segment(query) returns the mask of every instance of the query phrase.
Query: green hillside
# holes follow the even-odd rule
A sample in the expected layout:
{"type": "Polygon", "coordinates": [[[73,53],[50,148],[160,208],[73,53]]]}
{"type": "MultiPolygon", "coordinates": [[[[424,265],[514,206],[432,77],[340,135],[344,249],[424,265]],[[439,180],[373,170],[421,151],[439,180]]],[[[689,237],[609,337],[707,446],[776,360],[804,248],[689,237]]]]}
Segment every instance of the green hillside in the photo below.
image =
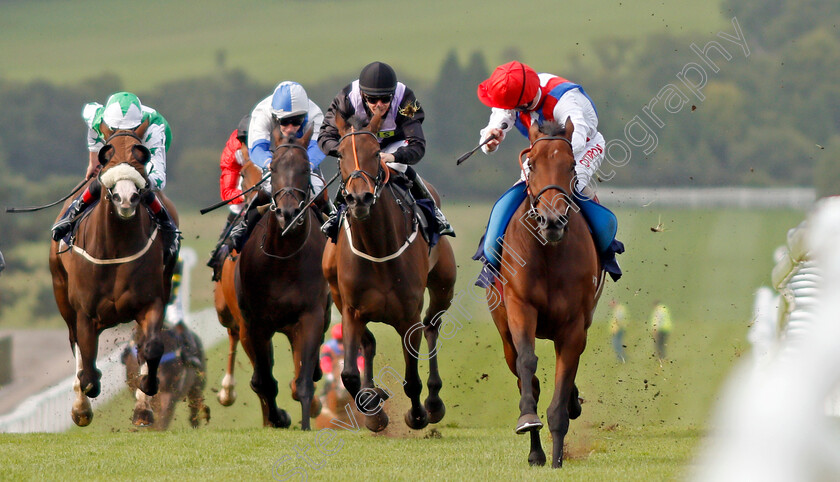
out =
{"type": "Polygon", "coordinates": [[[517,56],[544,71],[558,70],[569,55],[584,58],[592,53],[592,41],[607,36],[639,37],[651,33],[710,35],[728,25],[719,11],[719,2],[657,1],[556,2],[545,0],[523,3],[495,0],[400,2],[362,1],[287,1],[249,0],[238,2],[211,0],[196,2],[152,0],[140,3],[97,0],[3,1],[0,29],[0,77],[16,80],[43,79],[61,84],[73,83],[107,72],[119,75],[129,90],[141,90],[179,78],[207,75],[222,66],[242,69],[257,80],[269,84],[289,78],[306,83],[355,73],[375,57],[392,63],[403,75],[432,82],[446,53],[454,48],[463,55],[481,50],[491,64],[517,56]]]}

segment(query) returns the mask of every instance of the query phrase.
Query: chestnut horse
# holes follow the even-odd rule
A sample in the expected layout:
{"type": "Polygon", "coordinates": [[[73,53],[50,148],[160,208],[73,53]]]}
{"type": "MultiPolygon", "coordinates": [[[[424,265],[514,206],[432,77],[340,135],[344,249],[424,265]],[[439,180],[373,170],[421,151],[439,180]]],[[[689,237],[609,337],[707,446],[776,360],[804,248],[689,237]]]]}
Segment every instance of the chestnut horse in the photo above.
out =
{"type": "Polygon", "coordinates": [[[540,392],[536,371],[535,338],[553,340],[556,354],[555,391],[547,412],[552,441],[552,467],[561,467],[564,438],[568,430],[570,420],[579,417],[581,410],[577,389],[574,383],[580,357],[585,347],[587,330],[590,325],[603,282],[603,275],[593,239],[584,218],[571,197],[569,187],[574,185],[575,163],[571,145],[573,125],[568,119],[565,125],[546,123],[542,128],[535,122],[528,133],[532,145],[519,156],[529,155],[530,172],[527,176],[528,197],[517,210],[506,230],[502,262],[503,267],[516,266],[516,271],[504,268],[501,273],[507,281],[501,299],[491,286],[488,290],[488,301],[493,319],[502,338],[507,365],[517,378],[520,391],[520,414],[515,433],[530,432],[531,446],[528,460],[533,465],[544,465],[546,461],[538,433],[543,425],[537,413],[537,404],[540,392]]]}
{"type": "MultiPolygon", "coordinates": [[[[158,391],[157,368],[164,349],[159,335],[163,320],[164,310],[170,296],[172,274],[177,260],[175,256],[166,267],[163,263],[164,245],[152,216],[144,209],[137,210],[142,190],[148,189],[149,183],[145,168],[151,156],[141,140],[148,126],[147,121],[134,130],[109,130],[104,123],[100,127],[107,142],[99,153],[99,161],[103,165],[99,177],[102,187],[99,201],[85,218],[79,221],[73,246],[68,247],[62,242],[52,242],[49,258],[57,307],[68,326],[70,344],[76,359],[76,380],[74,387],[77,397],[72,409],[72,418],[77,425],[86,427],[92,420],[93,414],[89,399],[99,395],[101,373],[96,367],[98,337],[105,329],[135,320],[140,327],[138,356],[143,369],[137,386],[150,397],[158,391]]],[[[159,197],[177,224],[177,213],[169,200],[158,191],[159,197]]],[[[63,207],[65,211],[72,200],[68,200],[63,207]]]]}
{"type": "MultiPolygon", "coordinates": [[[[234,372],[237,348],[239,342],[241,317],[238,308],[231,309],[231,305],[236,305],[236,290],[234,281],[235,263],[239,253],[234,250],[229,257],[224,260],[220,281],[215,282],[214,295],[215,308],[220,324],[227,329],[229,337],[229,352],[225,375],[222,381],[217,397],[221,405],[230,406],[235,402],[236,398],[234,372]]],[[[261,169],[248,160],[242,167],[240,172],[242,189],[246,190],[254,186],[262,177],[261,169]]],[[[262,190],[256,190],[246,195],[244,206],[248,206],[262,190]]],[[[245,216],[248,208],[244,208],[240,216],[245,216]]]]}
{"type": "Polygon", "coordinates": [[[272,373],[274,360],[272,338],[275,332],[281,332],[287,336],[292,347],[295,377],[291,384],[293,398],[302,404],[302,430],[310,430],[310,418],[320,413],[320,402],[314,395],[314,382],[322,376],[318,361],[318,353],[329,321],[329,295],[326,282],[320,270],[320,263],[326,241],[319,229],[318,217],[313,207],[310,178],[311,169],[306,149],[312,134],[311,128],[301,140],[282,138],[279,126],[273,130],[274,152],[271,164],[271,206],[255,227],[237,260],[235,278],[238,305],[242,320],[240,327],[241,342],[255,369],[250,384],[260,398],[265,426],[287,428],[292,423],[289,415],[275,404],[279,386],[272,373]],[[304,208],[308,212],[283,236],[282,232],[304,208]]]}
{"type": "Polygon", "coordinates": [[[386,323],[394,327],[401,337],[405,363],[404,391],[411,401],[411,407],[405,416],[406,424],[413,429],[423,429],[429,422],[438,423],[445,415],[445,406],[439,395],[442,383],[438,370],[436,352],[439,324],[434,318],[448,308],[453,297],[456,272],[454,254],[448,240],[443,237],[432,250],[418,233],[417,222],[405,199],[388,182],[391,170],[380,160],[380,146],[376,134],[383,119],[376,115],[366,127],[355,117],[348,122],[336,115],[336,123],[341,136],[338,148],[342,190],[348,209],[336,243],[329,243],[323,258],[324,274],[329,282],[334,302],[342,316],[345,362],[341,375],[344,384],[365,415],[365,424],[370,431],[382,431],[390,421],[381,406],[391,393],[381,387],[374,387],[373,360],[375,353],[375,339],[365,325],[370,321],[386,323]],[[429,349],[429,394],[423,405],[420,401],[422,383],[418,371],[417,349],[420,344],[420,332],[422,327],[429,349]],[[356,360],[361,347],[365,360],[365,377],[363,386],[356,360]],[[420,319],[427,287],[430,295],[430,304],[422,323],[420,319]]]}

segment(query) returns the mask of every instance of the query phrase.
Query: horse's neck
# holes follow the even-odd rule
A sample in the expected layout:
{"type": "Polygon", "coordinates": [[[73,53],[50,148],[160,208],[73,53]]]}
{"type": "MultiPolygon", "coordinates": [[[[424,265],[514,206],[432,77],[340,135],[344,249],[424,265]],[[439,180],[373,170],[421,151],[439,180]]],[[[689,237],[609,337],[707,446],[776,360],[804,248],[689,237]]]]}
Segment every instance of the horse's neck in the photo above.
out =
{"type": "Polygon", "coordinates": [[[370,250],[365,252],[374,256],[387,254],[399,249],[411,234],[412,223],[411,214],[407,215],[397,203],[396,199],[389,188],[385,186],[379,198],[371,208],[370,216],[363,221],[350,219],[350,227],[354,245],[357,249],[370,250]]]}

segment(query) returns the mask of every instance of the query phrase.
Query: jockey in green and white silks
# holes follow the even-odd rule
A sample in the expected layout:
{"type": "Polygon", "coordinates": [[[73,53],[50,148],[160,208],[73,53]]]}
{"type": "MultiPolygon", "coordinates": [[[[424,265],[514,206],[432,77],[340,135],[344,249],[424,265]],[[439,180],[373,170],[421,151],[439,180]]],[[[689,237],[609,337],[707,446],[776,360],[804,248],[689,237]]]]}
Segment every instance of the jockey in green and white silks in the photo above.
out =
{"type": "Polygon", "coordinates": [[[171,133],[167,120],[155,110],[142,105],[136,95],[128,92],[119,92],[110,96],[105,105],[90,103],[84,106],[82,116],[88,128],[87,138],[89,154],[89,163],[86,174],[86,179],[95,178],[88,187],[70,206],[61,218],[52,228],[52,238],[58,241],[68,236],[73,230],[77,219],[84,210],[99,198],[101,187],[99,180],[95,177],[101,167],[98,160],[98,154],[107,141],[101,130],[102,123],[112,130],[134,130],[146,121],[150,123],[143,136],[142,143],[151,152],[151,158],[146,167],[151,189],[145,192],[140,201],[147,207],[158,225],[167,248],[164,253],[164,263],[176,258],[179,250],[179,232],[171,217],[154,192],[164,189],[166,182],[166,160],[165,156],[171,142],[171,133]]]}
{"type": "Polygon", "coordinates": [[[85,105],[82,112],[82,116],[89,129],[87,135],[88,150],[93,153],[98,153],[105,144],[106,140],[100,130],[101,121],[105,121],[106,125],[113,129],[134,129],[148,119],[149,125],[142,140],[143,144],[151,153],[151,158],[147,166],[147,172],[153,190],[163,190],[166,184],[166,153],[170,146],[172,134],[168,123],[165,118],[154,109],[147,106],[143,106],[135,95],[125,92],[121,92],[111,96],[105,106],[94,102],[85,105]]]}

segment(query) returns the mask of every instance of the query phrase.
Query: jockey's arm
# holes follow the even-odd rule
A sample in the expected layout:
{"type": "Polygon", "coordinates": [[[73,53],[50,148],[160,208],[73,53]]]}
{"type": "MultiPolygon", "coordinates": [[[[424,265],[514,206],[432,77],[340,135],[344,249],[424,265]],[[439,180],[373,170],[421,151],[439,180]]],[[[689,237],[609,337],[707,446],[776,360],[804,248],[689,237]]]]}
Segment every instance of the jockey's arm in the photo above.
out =
{"type": "Polygon", "coordinates": [[[89,163],[87,167],[86,172],[85,178],[90,179],[98,174],[100,166],[98,158],[98,152],[89,151],[89,163]]]}
{"type": "Polygon", "coordinates": [[[494,152],[498,147],[508,131],[512,128],[515,122],[515,111],[495,108],[492,108],[490,118],[486,127],[480,131],[480,142],[484,142],[488,137],[495,134],[496,138],[488,142],[482,147],[482,151],[486,154],[494,152]]]}
{"type": "Polygon", "coordinates": [[[555,119],[560,123],[564,123],[568,117],[574,126],[574,130],[571,141],[574,156],[576,160],[580,159],[586,148],[587,138],[593,138],[597,132],[597,118],[587,118],[586,110],[590,109],[589,117],[594,117],[594,110],[591,110],[591,105],[588,99],[577,91],[573,90],[563,95],[555,106],[553,114],[555,119]]]}

